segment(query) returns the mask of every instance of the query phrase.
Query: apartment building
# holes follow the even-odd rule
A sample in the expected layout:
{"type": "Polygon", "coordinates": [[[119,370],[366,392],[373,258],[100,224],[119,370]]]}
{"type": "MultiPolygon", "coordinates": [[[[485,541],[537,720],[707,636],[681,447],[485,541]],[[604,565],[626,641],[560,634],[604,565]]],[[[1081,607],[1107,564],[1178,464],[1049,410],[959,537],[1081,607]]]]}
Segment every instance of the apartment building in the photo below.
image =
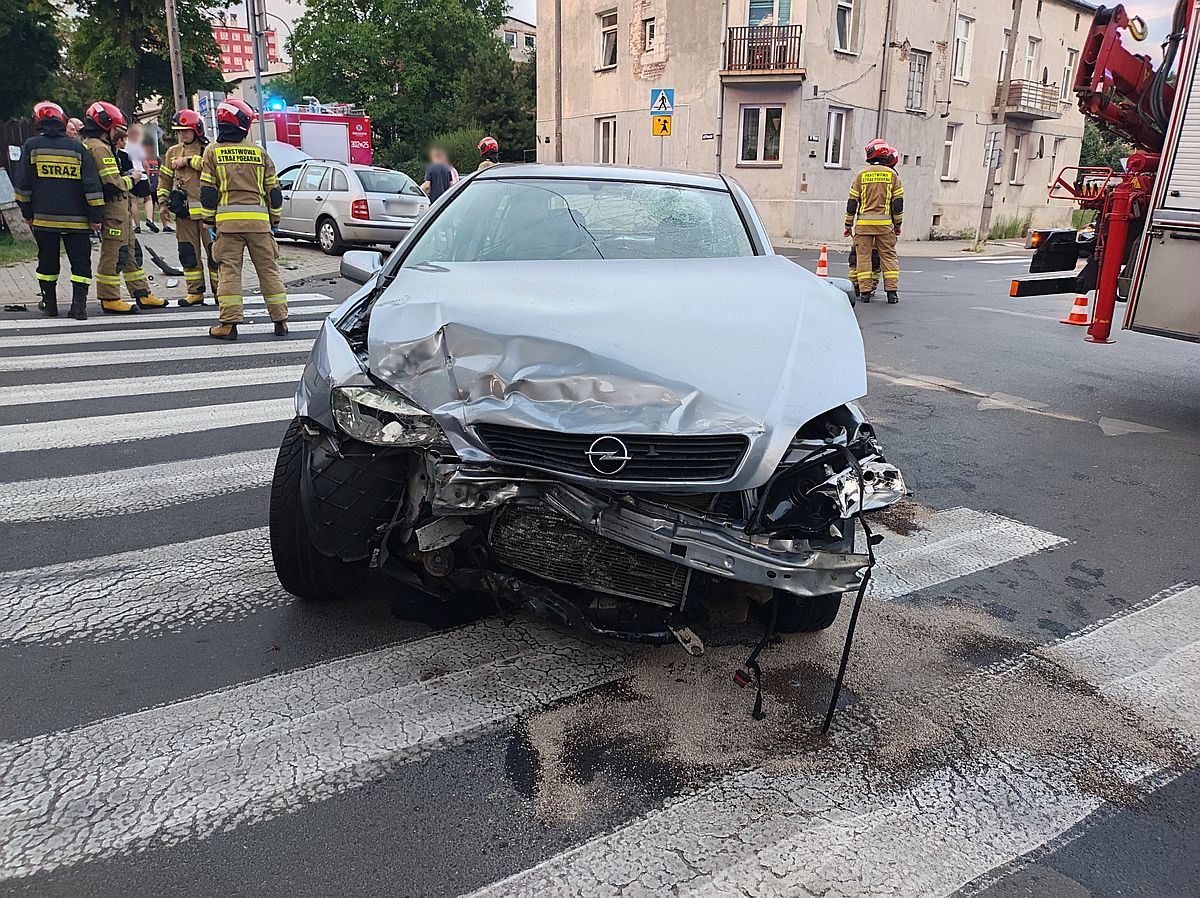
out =
{"type": "Polygon", "coordinates": [[[907,205],[905,240],[974,233],[986,187],[989,157],[996,161],[993,221],[1028,217],[1038,226],[1069,223],[1071,206],[1045,197],[1058,169],[1078,162],[1084,123],[1069,88],[1095,8],[1082,0],[1023,0],[1008,94],[1000,96],[1014,7],[1004,0],[539,0],[538,160],[643,165],[659,165],[726,173],[747,187],[774,237],[824,240],[840,234],[847,189],[867,141],[881,135],[900,150],[907,205]],[[671,137],[652,135],[648,96],[654,87],[675,89],[671,137]]]}
{"type": "Polygon", "coordinates": [[[528,62],[531,55],[536,51],[536,37],[537,29],[535,25],[512,16],[506,16],[504,22],[497,31],[497,36],[501,38],[514,62],[523,63],[528,62]]]}

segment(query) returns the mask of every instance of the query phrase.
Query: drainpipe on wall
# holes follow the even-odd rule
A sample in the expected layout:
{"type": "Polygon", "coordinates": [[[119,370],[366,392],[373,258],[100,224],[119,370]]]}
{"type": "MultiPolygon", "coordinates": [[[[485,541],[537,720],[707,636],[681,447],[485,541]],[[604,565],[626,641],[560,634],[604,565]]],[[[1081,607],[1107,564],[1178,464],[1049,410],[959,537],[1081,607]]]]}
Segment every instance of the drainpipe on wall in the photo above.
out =
{"type": "Polygon", "coordinates": [[[877,114],[876,137],[883,137],[885,132],[887,117],[888,96],[890,87],[890,52],[893,41],[894,9],[894,0],[888,0],[886,11],[884,39],[883,44],[883,57],[881,65],[880,85],[877,114]]]}
{"type": "Polygon", "coordinates": [[[722,170],[722,161],[724,114],[725,99],[724,90],[724,81],[719,72],[725,67],[728,57],[728,23],[729,17],[728,0],[722,0],[722,21],[721,56],[718,67],[718,101],[716,135],[716,171],[719,175],[722,170]]]}
{"type": "Polygon", "coordinates": [[[554,30],[555,52],[555,103],[554,107],[555,125],[555,162],[563,163],[563,74],[562,57],[563,53],[562,32],[562,0],[555,0],[555,17],[554,30]]]}

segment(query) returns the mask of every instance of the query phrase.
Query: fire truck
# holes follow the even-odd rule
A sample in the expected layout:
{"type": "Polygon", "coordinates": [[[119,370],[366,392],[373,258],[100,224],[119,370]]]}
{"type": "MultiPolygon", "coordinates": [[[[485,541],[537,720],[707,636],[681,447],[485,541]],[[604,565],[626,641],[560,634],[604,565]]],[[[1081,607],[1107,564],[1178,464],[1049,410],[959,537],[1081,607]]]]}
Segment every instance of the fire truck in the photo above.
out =
{"type": "Polygon", "coordinates": [[[314,158],[338,161],[354,164],[371,165],[373,155],[370,119],[363,110],[347,104],[323,104],[314,99],[309,104],[293,106],[270,107],[263,113],[267,126],[267,140],[272,139],[295,146],[314,158]]]}
{"type": "Polygon", "coordinates": [[[1200,26],[1200,0],[1177,0],[1161,63],[1156,67],[1148,55],[1133,53],[1123,45],[1123,33],[1138,42],[1146,38],[1146,26],[1138,16],[1130,17],[1122,5],[1098,9],[1084,46],[1073,89],[1083,113],[1102,128],[1132,143],[1135,149],[1118,172],[1108,168],[1070,167],[1061,171],[1050,192],[1051,198],[1070,200],[1096,213],[1093,229],[1054,229],[1031,232],[1030,243],[1035,249],[1030,274],[1073,272],[1014,279],[1011,296],[1097,291],[1086,341],[1109,344],[1117,303],[1125,303],[1124,329],[1200,342],[1200,289],[1196,286],[1200,263],[1200,26]],[[1080,257],[1086,262],[1076,274],[1080,257]]]}

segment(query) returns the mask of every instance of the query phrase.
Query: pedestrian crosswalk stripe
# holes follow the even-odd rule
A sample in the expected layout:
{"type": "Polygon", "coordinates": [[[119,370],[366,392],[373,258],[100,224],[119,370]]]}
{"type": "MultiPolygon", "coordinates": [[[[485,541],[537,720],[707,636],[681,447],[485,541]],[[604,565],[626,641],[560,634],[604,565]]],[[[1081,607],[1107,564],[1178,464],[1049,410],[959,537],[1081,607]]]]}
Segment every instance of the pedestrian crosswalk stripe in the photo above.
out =
{"type": "MultiPolygon", "coordinates": [[[[4,357],[0,359],[0,372],[52,370],[98,366],[133,365],[146,365],[164,362],[260,355],[300,354],[308,352],[313,342],[311,338],[300,337],[281,340],[265,339],[256,341],[226,342],[211,341],[206,344],[142,349],[88,351],[4,357]]],[[[252,336],[247,332],[243,332],[244,336],[252,336]]]]}
{"type": "MultiPolygon", "coordinates": [[[[1098,791],[1081,785],[1081,768],[1115,784],[1160,783],[1175,776],[1175,770],[1132,757],[1093,757],[1088,745],[1079,745],[1077,758],[1016,749],[988,750],[934,771],[908,786],[900,785],[879,767],[838,759],[836,744],[823,746],[824,763],[802,773],[758,768],[735,774],[615,830],[471,894],[473,898],[548,898],[585,895],[634,896],[669,894],[680,896],[752,895],[765,898],[810,894],[857,896],[885,892],[946,898],[977,878],[1059,837],[1104,805],[1098,791]]],[[[1159,595],[1149,607],[1036,654],[1082,665],[1102,692],[1119,692],[1132,708],[1171,724],[1189,720],[1187,755],[1195,758],[1200,714],[1200,649],[1197,642],[1197,588],[1185,584],[1159,595]],[[1181,616],[1191,625],[1185,632],[1174,629],[1181,616]],[[1154,701],[1168,696],[1165,708],[1154,701]]],[[[966,690],[996,675],[983,674],[962,682],[966,690]]]]}
{"type": "MultiPolygon", "coordinates": [[[[34,334],[0,335],[0,349],[34,346],[57,346],[111,342],[122,342],[172,340],[182,338],[207,339],[205,328],[188,325],[177,327],[161,327],[132,330],[107,329],[102,331],[74,330],[64,329],[53,334],[34,334]]],[[[324,325],[324,319],[289,321],[289,331],[293,333],[317,331],[324,325]]]]}
{"type": "Polygon", "coordinates": [[[294,400],[290,398],[274,399],[73,419],[68,425],[60,420],[37,423],[0,426],[0,453],[92,446],[193,433],[214,429],[289,420],[294,414],[294,400]]]}
{"type": "Polygon", "coordinates": [[[0,879],[9,879],[138,848],[206,837],[231,826],[266,820],[369,781],[396,764],[409,762],[523,713],[621,677],[626,652],[617,645],[586,642],[550,626],[520,621],[510,625],[491,620],[415,641],[270,677],[164,706],[0,746],[4,788],[0,795],[0,879]]]}
{"type": "MultiPolygon", "coordinates": [[[[217,309],[211,299],[206,307],[170,309],[126,315],[110,315],[101,313],[93,306],[89,311],[89,317],[85,323],[60,317],[59,322],[52,322],[40,316],[17,319],[0,319],[0,332],[40,329],[51,329],[67,332],[78,332],[92,329],[96,326],[111,327],[125,327],[133,330],[140,325],[165,325],[187,321],[216,323],[217,309]]],[[[324,294],[301,294],[289,298],[289,312],[298,315],[328,313],[340,305],[324,294]]],[[[263,322],[267,322],[265,305],[252,302],[245,306],[244,315],[263,322]]]]}
{"type": "Polygon", "coordinates": [[[0,409],[11,406],[94,399],[101,397],[154,395],[271,384],[291,385],[297,383],[304,370],[302,364],[250,368],[226,369],[214,371],[42,384],[11,386],[0,389],[0,409]]]}
{"type": "MultiPolygon", "coordinates": [[[[0,490],[0,523],[23,523],[85,519],[136,513],[169,507],[192,501],[268,485],[271,481],[277,449],[269,448],[88,474],[6,483],[0,490]]],[[[142,570],[144,553],[128,560],[133,567],[142,570]]]]}

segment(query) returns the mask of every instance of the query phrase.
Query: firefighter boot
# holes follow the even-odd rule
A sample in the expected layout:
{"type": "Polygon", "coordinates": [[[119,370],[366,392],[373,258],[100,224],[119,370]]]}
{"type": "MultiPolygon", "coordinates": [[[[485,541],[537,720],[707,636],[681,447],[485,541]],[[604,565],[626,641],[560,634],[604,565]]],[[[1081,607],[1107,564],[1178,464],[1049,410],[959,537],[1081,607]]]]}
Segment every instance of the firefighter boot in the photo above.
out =
{"type": "Polygon", "coordinates": [[[898,291],[887,291],[886,295],[888,304],[895,304],[899,302],[898,291]]]}
{"type": "Polygon", "coordinates": [[[119,299],[101,300],[100,304],[103,312],[110,314],[131,314],[138,311],[138,306],[134,304],[118,298],[119,299]]]}
{"type": "Polygon", "coordinates": [[[153,309],[164,308],[168,306],[168,301],[155,296],[152,292],[143,296],[139,296],[135,298],[138,307],[142,309],[153,309]]]}
{"type": "Polygon", "coordinates": [[[204,305],[204,293],[188,293],[186,296],[178,300],[178,306],[185,307],[200,306],[204,305]]]}
{"type": "Polygon", "coordinates": [[[52,282],[43,282],[39,285],[42,298],[39,302],[38,307],[44,316],[49,317],[58,317],[59,313],[57,303],[56,284],[52,282]]]}
{"type": "Polygon", "coordinates": [[[288,335],[288,328],[286,320],[282,320],[274,322],[274,335],[278,337],[283,337],[288,335]]]}
{"type": "Polygon", "coordinates": [[[87,306],[88,284],[73,283],[73,292],[71,305],[69,313],[70,317],[76,320],[87,320],[87,306]]]}
{"type": "Polygon", "coordinates": [[[238,341],[237,322],[231,323],[219,323],[209,329],[208,334],[211,338],[228,341],[238,341]]]}
{"type": "Polygon", "coordinates": [[[870,303],[873,299],[874,295],[873,290],[872,292],[859,294],[859,301],[866,303],[870,303]]]}

